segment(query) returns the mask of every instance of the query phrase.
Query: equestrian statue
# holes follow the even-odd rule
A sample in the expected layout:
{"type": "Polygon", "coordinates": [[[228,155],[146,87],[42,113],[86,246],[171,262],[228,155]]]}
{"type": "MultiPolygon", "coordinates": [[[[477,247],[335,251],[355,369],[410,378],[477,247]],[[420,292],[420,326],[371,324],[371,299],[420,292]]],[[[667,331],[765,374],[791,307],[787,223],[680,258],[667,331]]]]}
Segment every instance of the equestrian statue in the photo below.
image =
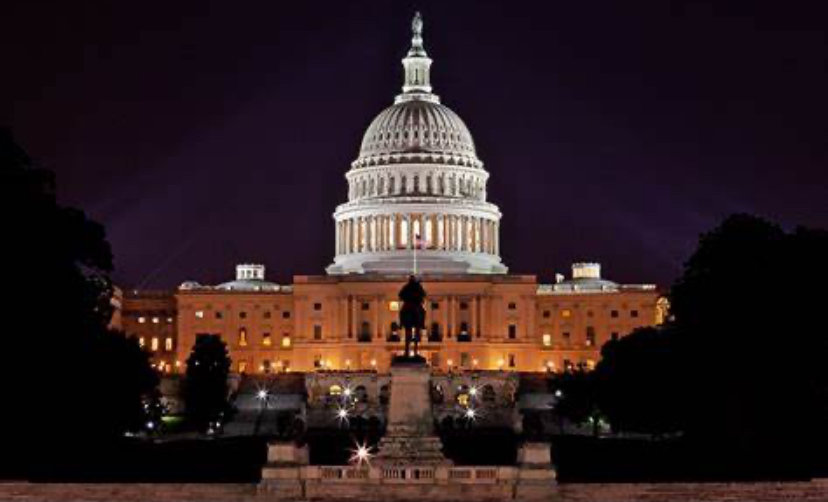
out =
{"type": "Polygon", "coordinates": [[[420,341],[421,334],[425,326],[425,309],[423,304],[427,295],[423,287],[415,275],[411,275],[406,283],[401,289],[398,296],[402,303],[399,314],[400,320],[400,325],[405,329],[405,346],[404,359],[409,360],[424,360],[418,353],[418,345],[420,341]],[[411,346],[413,342],[413,351],[411,346]]]}

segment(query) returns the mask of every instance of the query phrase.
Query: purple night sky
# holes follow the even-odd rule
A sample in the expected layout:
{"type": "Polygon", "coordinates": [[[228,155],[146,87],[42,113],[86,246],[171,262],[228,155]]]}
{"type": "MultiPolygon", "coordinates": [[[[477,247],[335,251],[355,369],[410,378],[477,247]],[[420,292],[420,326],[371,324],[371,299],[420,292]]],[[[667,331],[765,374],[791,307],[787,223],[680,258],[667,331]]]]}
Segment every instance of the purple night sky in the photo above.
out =
{"type": "Polygon", "coordinates": [[[237,262],[266,263],[269,278],[286,283],[293,274],[321,274],[333,258],[333,209],[346,199],[345,173],[357,154],[364,130],[400,89],[413,11],[422,10],[435,91],[469,126],[490,177],[489,197],[504,213],[501,238],[504,261],[514,273],[534,273],[547,280],[576,260],[599,260],[611,280],[670,284],[699,236],[731,212],[752,212],[784,224],[828,227],[828,49],[825,1],[669,1],[521,2],[446,1],[234,2],[212,0],[43,2],[16,0],[4,3],[0,36],[0,125],[10,126],[38,163],[57,172],[60,200],[81,207],[106,226],[116,257],[116,280],[125,287],[173,287],[187,278],[210,283],[229,279],[237,262]]]}

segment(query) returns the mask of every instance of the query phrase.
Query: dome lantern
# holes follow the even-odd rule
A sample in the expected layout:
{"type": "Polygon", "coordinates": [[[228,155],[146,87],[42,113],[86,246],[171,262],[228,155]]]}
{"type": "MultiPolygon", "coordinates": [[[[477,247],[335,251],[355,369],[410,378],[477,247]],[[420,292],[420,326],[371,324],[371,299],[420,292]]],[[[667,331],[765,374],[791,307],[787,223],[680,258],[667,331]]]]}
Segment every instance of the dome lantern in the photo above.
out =
{"type": "Polygon", "coordinates": [[[413,34],[412,38],[411,47],[407,55],[402,61],[405,71],[405,81],[403,87],[403,94],[397,98],[398,101],[414,96],[418,98],[438,102],[438,97],[431,94],[432,88],[430,84],[430,69],[432,61],[428,56],[424,48],[422,35],[423,23],[421,15],[417,12],[412,22],[412,30],[413,34]]]}

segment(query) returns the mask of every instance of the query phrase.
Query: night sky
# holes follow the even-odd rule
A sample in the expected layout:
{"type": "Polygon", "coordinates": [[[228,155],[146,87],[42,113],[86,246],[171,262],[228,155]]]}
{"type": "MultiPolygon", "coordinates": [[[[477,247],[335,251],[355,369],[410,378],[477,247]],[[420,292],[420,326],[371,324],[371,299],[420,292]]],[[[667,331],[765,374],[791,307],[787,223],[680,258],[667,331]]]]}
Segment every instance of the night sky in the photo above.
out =
{"type": "Polygon", "coordinates": [[[504,213],[501,237],[503,259],[514,273],[534,273],[547,280],[577,260],[600,260],[609,279],[670,285],[702,232],[733,212],[751,212],[785,224],[828,227],[828,50],[825,2],[733,1],[684,2],[654,1],[374,1],[306,2],[201,0],[44,2],[4,1],[0,16],[0,124],[9,126],[39,164],[57,172],[60,201],[81,207],[106,226],[116,257],[115,279],[124,287],[172,287],[189,278],[210,284],[231,278],[236,262],[263,262],[271,279],[287,283],[294,274],[321,274],[333,258],[335,206],[347,199],[345,175],[369,123],[399,93],[413,12],[422,10],[435,92],[467,122],[490,176],[489,197],[504,213]]]}

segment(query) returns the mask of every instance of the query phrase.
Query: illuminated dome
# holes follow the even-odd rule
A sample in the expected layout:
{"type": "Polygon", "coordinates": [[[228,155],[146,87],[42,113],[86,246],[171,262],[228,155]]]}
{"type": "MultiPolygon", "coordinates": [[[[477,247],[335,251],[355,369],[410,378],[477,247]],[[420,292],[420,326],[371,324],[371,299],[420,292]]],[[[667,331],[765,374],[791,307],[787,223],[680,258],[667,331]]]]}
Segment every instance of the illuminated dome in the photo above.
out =
{"type": "Polygon", "coordinates": [[[336,208],[336,252],[334,263],[327,268],[328,274],[380,273],[387,274],[457,274],[468,273],[491,274],[508,272],[499,257],[499,227],[501,214],[497,206],[487,201],[486,187],[489,175],[478,158],[472,136],[464,122],[433,93],[430,81],[431,61],[423,46],[421,17],[417,14],[412,25],[413,35],[411,47],[403,61],[405,79],[402,91],[391,106],[382,111],[372,122],[364,135],[359,154],[346,175],[349,186],[348,201],[336,208]]]}
{"type": "Polygon", "coordinates": [[[416,160],[424,162],[440,162],[482,168],[482,163],[477,159],[474,143],[471,134],[465,124],[455,112],[438,102],[435,95],[431,95],[435,99],[402,99],[379,114],[370,125],[363,139],[359,157],[354,163],[355,168],[379,164],[391,161],[416,160]]]}

